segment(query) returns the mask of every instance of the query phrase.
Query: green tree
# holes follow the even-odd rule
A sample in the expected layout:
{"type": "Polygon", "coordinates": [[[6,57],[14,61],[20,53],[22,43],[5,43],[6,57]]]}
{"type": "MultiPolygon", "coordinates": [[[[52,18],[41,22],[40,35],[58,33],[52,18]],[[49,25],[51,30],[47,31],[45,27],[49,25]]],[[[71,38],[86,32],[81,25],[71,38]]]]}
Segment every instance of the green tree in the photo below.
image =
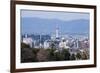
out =
{"type": "Polygon", "coordinates": [[[29,48],[31,47],[27,44],[21,42],[21,48],[29,48]]]}
{"type": "Polygon", "coordinates": [[[71,56],[71,60],[75,60],[76,58],[75,59],[75,54],[72,54],[71,56]]]}
{"type": "Polygon", "coordinates": [[[63,49],[62,51],[63,59],[66,60],[70,60],[70,53],[68,49],[63,49]]]}
{"type": "Polygon", "coordinates": [[[55,49],[54,48],[50,48],[48,51],[49,55],[48,56],[49,61],[53,61],[56,60],[55,55],[54,51],[55,53],[55,49]]]}
{"type": "Polygon", "coordinates": [[[77,59],[82,59],[82,57],[80,53],[77,53],[76,56],[77,59]]]}
{"type": "Polygon", "coordinates": [[[57,52],[55,52],[54,55],[56,61],[60,61],[64,60],[64,55],[59,51],[57,52]]]}
{"type": "Polygon", "coordinates": [[[34,62],[35,60],[35,55],[32,51],[32,49],[28,48],[21,48],[21,60],[22,64],[24,62],[34,62]]]}
{"type": "Polygon", "coordinates": [[[82,58],[83,60],[88,59],[88,54],[87,56],[86,52],[83,52],[82,54],[82,58]]]}

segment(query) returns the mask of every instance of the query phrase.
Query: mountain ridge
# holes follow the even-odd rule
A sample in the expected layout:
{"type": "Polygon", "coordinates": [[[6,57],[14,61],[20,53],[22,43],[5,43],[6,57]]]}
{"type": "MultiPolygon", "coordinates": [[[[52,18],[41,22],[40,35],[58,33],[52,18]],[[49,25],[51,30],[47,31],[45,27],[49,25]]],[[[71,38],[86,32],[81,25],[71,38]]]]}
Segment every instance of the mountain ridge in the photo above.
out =
{"type": "Polygon", "coordinates": [[[65,33],[66,32],[70,32],[74,33],[72,32],[79,33],[85,33],[83,32],[88,33],[89,31],[89,20],[84,19],[74,20],[68,21],[64,21],[56,19],[49,19],[35,18],[21,18],[21,25],[22,33],[23,33],[27,32],[25,33],[32,32],[47,32],[45,31],[50,32],[54,32],[56,28],[57,27],[58,27],[60,31],[65,33]]]}

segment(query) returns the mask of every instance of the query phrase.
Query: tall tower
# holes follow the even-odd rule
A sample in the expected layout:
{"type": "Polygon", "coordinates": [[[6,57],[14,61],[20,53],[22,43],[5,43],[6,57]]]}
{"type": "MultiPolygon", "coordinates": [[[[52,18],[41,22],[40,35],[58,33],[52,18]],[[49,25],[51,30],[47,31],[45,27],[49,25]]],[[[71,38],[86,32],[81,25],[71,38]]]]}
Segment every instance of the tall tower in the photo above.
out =
{"type": "Polygon", "coordinates": [[[60,37],[59,36],[59,29],[57,25],[56,27],[56,38],[60,37]]]}
{"type": "Polygon", "coordinates": [[[25,38],[29,37],[27,36],[29,35],[25,34],[25,38]]]}

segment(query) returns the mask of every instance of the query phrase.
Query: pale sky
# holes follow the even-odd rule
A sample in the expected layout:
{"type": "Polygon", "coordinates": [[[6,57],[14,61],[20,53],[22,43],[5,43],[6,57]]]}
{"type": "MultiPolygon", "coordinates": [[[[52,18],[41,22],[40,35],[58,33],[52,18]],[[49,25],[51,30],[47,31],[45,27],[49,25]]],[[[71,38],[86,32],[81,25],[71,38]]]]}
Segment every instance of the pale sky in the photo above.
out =
{"type": "Polygon", "coordinates": [[[80,13],[76,12],[78,13],[74,12],[60,12],[56,11],[58,12],[50,11],[38,11],[34,10],[36,11],[32,10],[22,10],[21,13],[21,17],[30,18],[34,17],[46,19],[56,19],[64,21],[76,20],[81,19],[87,19],[85,20],[89,19],[89,13],[80,13]]]}
{"type": "Polygon", "coordinates": [[[83,33],[87,32],[88,34],[89,30],[89,24],[90,18],[88,17],[90,17],[89,13],[80,13],[76,12],[78,13],[74,12],[60,12],[56,11],[58,12],[51,11],[53,12],[49,11],[42,11],[26,10],[21,10],[21,25],[22,33],[46,33],[55,32],[56,26],[58,26],[60,31],[60,32],[64,33],[68,32],[73,33],[83,33]]]}

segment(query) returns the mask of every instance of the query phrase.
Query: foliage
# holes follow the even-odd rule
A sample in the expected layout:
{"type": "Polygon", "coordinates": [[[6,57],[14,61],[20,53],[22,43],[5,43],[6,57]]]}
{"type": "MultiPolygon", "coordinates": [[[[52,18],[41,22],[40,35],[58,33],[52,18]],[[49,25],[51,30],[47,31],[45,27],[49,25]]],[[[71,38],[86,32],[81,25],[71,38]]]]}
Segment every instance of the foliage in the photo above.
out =
{"type": "Polygon", "coordinates": [[[70,55],[71,55],[68,49],[63,49],[62,51],[63,59],[66,60],[70,60],[70,55]]]}
{"type": "Polygon", "coordinates": [[[39,62],[48,61],[48,52],[46,50],[42,49],[41,48],[37,54],[37,59],[39,62]]]}
{"type": "Polygon", "coordinates": [[[56,49],[54,44],[51,44],[51,47],[47,49],[41,48],[30,48],[29,45],[25,44],[26,43],[21,43],[21,62],[24,62],[22,63],[27,62],[40,62],[55,61],[61,61],[76,60],[82,60],[90,58],[88,57],[89,55],[90,54],[86,51],[81,52],[77,52],[75,55],[75,53],[71,54],[69,50],[70,49],[61,48],[62,49],[57,48],[59,49],[56,49]]]}
{"type": "Polygon", "coordinates": [[[77,53],[76,56],[77,59],[82,59],[82,57],[80,53],[77,53]]]}
{"type": "Polygon", "coordinates": [[[32,51],[32,49],[28,48],[21,48],[21,62],[34,62],[35,60],[35,55],[32,51]]]}
{"type": "Polygon", "coordinates": [[[88,56],[85,51],[84,53],[83,51],[82,56],[83,61],[84,60],[88,59],[88,56]]]}
{"type": "Polygon", "coordinates": [[[28,44],[22,43],[21,44],[21,48],[30,48],[30,46],[28,44]]]}
{"type": "Polygon", "coordinates": [[[71,60],[75,60],[76,58],[75,54],[72,54],[71,56],[71,60]]]}

